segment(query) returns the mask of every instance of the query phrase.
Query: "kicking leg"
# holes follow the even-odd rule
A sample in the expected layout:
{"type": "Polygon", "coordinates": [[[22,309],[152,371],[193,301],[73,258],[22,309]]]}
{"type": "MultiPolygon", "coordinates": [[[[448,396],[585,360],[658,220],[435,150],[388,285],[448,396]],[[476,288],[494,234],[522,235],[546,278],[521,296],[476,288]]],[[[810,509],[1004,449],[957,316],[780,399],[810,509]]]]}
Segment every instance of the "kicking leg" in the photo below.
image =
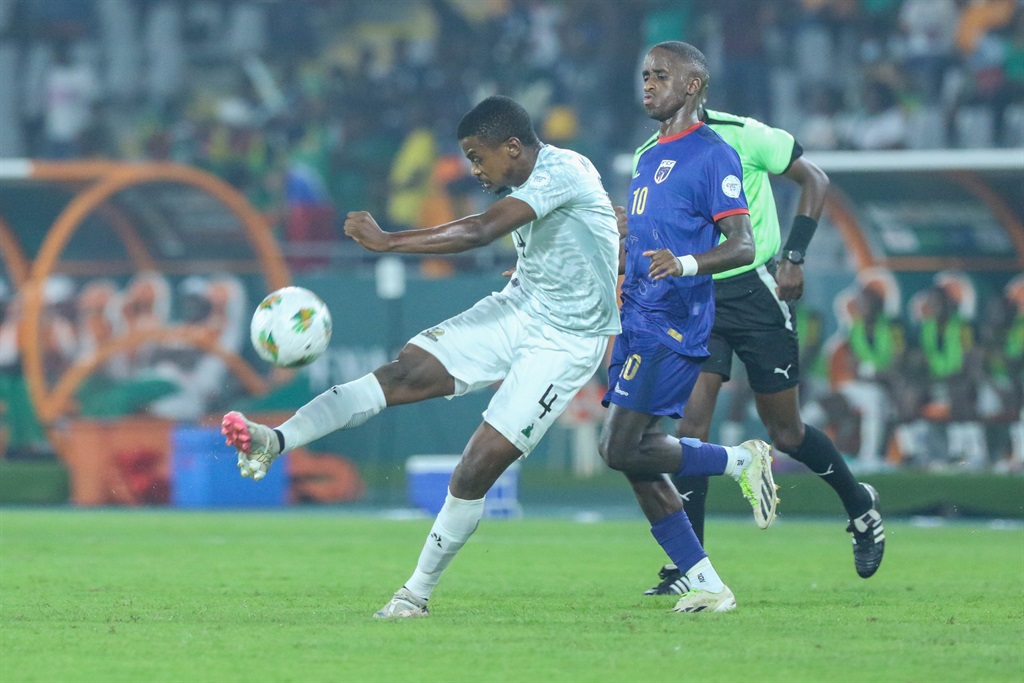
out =
{"type": "Polygon", "coordinates": [[[436,357],[413,345],[407,345],[396,360],[359,379],[329,389],[299,409],[294,416],[275,429],[248,420],[240,412],[228,412],[222,422],[222,430],[228,444],[236,448],[242,476],[252,476],[254,480],[262,479],[273,461],[281,453],[307,444],[337,430],[357,427],[389,406],[405,404],[454,393],[454,380],[436,357]]]}

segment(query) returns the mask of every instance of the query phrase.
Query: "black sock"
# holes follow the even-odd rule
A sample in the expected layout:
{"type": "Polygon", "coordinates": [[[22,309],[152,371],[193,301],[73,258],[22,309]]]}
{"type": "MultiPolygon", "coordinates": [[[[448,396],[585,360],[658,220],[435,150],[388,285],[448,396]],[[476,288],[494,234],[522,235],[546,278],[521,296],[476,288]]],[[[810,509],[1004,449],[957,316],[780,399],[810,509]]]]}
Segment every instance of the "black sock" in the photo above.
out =
{"type": "Polygon", "coordinates": [[[684,497],[683,502],[686,514],[700,543],[704,546],[704,530],[706,499],[709,479],[707,476],[686,476],[684,477],[674,477],[673,481],[680,494],[684,497]]]}
{"type": "Polygon", "coordinates": [[[833,443],[822,431],[805,424],[805,437],[799,448],[789,455],[809,468],[833,488],[841,499],[849,517],[853,518],[864,514],[871,506],[871,497],[854,477],[842,456],[833,443]]]}

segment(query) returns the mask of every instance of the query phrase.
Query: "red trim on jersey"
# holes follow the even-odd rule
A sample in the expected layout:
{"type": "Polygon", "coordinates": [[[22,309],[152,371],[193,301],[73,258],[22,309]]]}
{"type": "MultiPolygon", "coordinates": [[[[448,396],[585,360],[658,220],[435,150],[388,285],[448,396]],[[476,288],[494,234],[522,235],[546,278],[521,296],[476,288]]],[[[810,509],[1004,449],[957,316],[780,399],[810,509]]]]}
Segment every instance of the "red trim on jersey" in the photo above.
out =
{"type": "Polygon", "coordinates": [[[677,140],[687,135],[701,126],[705,125],[703,121],[698,121],[697,123],[678,133],[663,137],[659,135],[658,144],[663,144],[677,140]]]}
{"type": "Polygon", "coordinates": [[[749,215],[749,211],[748,208],[737,208],[722,212],[712,217],[715,223],[722,219],[729,216],[741,214],[749,215]]]}

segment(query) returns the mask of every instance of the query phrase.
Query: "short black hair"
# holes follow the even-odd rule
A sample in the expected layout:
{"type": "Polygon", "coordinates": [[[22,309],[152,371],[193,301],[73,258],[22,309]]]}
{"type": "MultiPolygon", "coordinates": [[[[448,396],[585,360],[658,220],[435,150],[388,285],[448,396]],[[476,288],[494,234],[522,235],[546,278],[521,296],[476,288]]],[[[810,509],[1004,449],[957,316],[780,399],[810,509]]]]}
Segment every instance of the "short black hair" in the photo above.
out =
{"type": "Polygon", "coordinates": [[[706,57],[700,50],[691,44],[680,41],[664,41],[653,46],[651,49],[657,48],[672,52],[682,58],[683,61],[691,64],[696,70],[702,82],[701,92],[706,94],[710,76],[706,57]]]}
{"type": "Polygon", "coordinates": [[[461,119],[456,135],[459,140],[475,135],[485,144],[489,146],[497,145],[513,137],[518,138],[523,145],[532,147],[540,144],[529,115],[523,107],[510,98],[502,96],[491,96],[480,102],[461,119]]]}

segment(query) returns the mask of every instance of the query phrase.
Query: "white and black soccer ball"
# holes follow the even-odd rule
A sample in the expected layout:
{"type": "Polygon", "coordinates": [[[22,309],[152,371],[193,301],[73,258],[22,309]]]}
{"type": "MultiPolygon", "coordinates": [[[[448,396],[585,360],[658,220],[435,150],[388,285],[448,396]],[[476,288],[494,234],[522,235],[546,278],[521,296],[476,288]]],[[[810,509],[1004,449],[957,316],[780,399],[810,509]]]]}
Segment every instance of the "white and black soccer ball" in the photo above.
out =
{"type": "Polygon", "coordinates": [[[250,333],[251,342],[257,353],[262,359],[279,367],[290,368],[302,367],[313,362],[326,350],[332,336],[332,320],[326,304],[314,293],[304,288],[291,286],[279,289],[266,296],[259,304],[251,320],[250,333]]]}

